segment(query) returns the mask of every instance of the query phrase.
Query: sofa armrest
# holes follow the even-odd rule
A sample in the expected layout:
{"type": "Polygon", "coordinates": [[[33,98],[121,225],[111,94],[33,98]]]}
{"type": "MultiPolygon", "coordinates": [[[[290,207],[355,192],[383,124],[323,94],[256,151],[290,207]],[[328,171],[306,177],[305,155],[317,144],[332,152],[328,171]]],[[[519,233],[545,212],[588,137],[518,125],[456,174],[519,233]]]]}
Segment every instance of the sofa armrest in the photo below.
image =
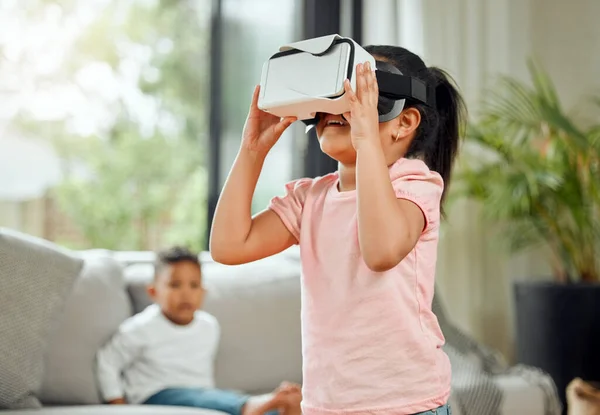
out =
{"type": "Polygon", "coordinates": [[[501,415],[545,415],[545,397],[543,392],[539,386],[529,383],[520,376],[507,374],[508,375],[500,375],[495,378],[495,382],[503,392],[504,399],[501,408],[501,415]]]}

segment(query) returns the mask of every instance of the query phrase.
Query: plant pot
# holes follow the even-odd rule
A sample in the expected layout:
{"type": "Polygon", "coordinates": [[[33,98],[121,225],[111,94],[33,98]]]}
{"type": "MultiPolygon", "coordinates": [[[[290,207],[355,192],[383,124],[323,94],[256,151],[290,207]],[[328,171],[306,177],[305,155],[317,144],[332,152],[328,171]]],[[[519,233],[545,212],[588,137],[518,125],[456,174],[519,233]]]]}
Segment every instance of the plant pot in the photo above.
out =
{"type": "Polygon", "coordinates": [[[518,282],[514,285],[516,318],[517,362],[541,368],[553,378],[564,406],[566,407],[565,391],[568,384],[575,376],[590,381],[600,381],[600,284],[561,284],[549,282],[518,282]]]}

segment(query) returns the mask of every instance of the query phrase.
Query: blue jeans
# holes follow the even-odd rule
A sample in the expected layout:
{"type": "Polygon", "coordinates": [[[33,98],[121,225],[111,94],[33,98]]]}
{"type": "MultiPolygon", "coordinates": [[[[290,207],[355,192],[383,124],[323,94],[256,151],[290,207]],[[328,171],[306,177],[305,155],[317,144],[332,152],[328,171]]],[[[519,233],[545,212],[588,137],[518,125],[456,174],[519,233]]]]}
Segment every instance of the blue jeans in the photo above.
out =
{"type": "MultiPolygon", "coordinates": [[[[246,395],[239,394],[235,392],[217,389],[174,388],[163,390],[155,394],[145,401],[144,404],[152,405],[175,406],[182,406],[199,408],[224,412],[233,415],[241,415],[243,407],[250,397],[246,395]]],[[[278,415],[278,411],[272,411],[267,415],[278,415]]]]}
{"type": "Polygon", "coordinates": [[[451,407],[447,404],[435,409],[419,413],[413,415],[452,415],[451,407]]]}

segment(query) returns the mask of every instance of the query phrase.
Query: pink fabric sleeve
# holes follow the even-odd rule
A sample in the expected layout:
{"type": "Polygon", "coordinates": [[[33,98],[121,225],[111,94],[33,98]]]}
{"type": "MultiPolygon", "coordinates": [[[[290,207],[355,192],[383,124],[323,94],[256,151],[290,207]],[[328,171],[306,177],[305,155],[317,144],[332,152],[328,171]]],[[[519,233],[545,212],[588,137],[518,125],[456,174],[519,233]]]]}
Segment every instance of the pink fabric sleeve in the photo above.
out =
{"type": "Polygon", "coordinates": [[[299,243],[300,237],[300,230],[304,205],[308,191],[312,184],[313,180],[304,178],[290,182],[285,185],[285,195],[274,197],[270,202],[268,207],[278,215],[286,227],[296,239],[296,243],[299,243]]]}
{"type": "Polygon", "coordinates": [[[439,226],[440,218],[440,204],[444,186],[443,180],[439,174],[430,170],[421,160],[410,160],[404,159],[392,167],[391,175],[393,188],[398,199],[408,200],[417,205],[423,213],[425,221],[424,233],[436,228],[439,226]]]}

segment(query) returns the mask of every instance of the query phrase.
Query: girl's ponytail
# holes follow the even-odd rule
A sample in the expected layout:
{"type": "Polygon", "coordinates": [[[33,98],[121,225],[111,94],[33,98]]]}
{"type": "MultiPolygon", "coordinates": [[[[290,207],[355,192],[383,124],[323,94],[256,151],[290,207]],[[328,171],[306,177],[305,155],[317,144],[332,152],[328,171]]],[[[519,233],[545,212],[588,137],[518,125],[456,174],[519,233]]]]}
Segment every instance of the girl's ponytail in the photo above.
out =
{"type": "Polygon", "coordinates": [[[436,102],[434,106],[425,105],[419,102],[406,101],[405,108],[417,108],[421,115],[421,120],[414,137],[405,156],[409,158],[420,158],[426,163],[430,170],[435,171],[442,176],[445,185],[442,197],[443,203],[449,186],[454,160],[458,152],[459,138],[463,131],[466,112],[463,100],[452,80],[443,70],[434,67],[428,68],[420,57],[404,48],[395,46],[379,45],[371,45],[364,48],[378,60],[391,63],[405,75],[411,76],[421,80],[431,88],[435,89],[436,102]]]}
{"type": "Polygon", "coordinates": [[[445,184],[445,189],[442,197],[443,201],[450,183],[452,169],[455,158],[458,153],[460,137],[464,130],[466,110],[461,96],[450,77],[445,71],[435,67],[426,68],[434,82],[435,94],[435,109],[437,113],[437,122],[432,122],[430,133],[431,144],[423,154],[424,160],[428,167],[441,175],[445,184]]]}

